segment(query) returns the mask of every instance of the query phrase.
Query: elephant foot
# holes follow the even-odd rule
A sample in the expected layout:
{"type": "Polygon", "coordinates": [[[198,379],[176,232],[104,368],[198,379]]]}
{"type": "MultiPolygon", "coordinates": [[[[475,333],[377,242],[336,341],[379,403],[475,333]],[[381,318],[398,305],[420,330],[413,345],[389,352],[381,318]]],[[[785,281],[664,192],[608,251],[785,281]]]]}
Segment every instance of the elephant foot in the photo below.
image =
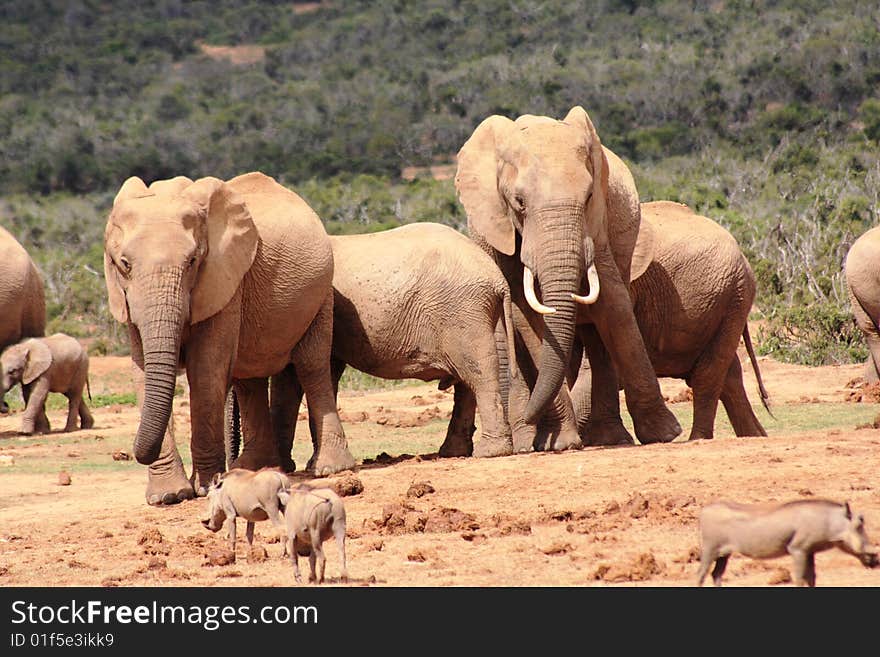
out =
{"type": "Polygon", "coordinates": [[[313,472],[314,476],[328,476],[346,470],[353,469],[356,464],[355,460],[344,441],[338,446],[333,444],[324,444],[320,446],[310,460],[307,469],[313,472]]]}
{"type": "Polygon", "coordinates": [[[533,451],[537,432],[536,426],[523,423],[519,425],[512,427],[512,437],[514,453],[527,453],[533,451]]]}
{"type": "Polygon", "coordinates": [[[547,431],[539,429],[534,440],[534,449],[537,451],[562,451],[570,449],[581,449],[583,444],[576,430],[568,428],[547,431]]]}
{"type": "Polygon", "coordinates": [[[81,429],[87,430],[88,429],[92,429],[94,426],[94,419],[90,417],[90,418],[81,421],[81,429]]]}
{"type": "Polygon", "coordinates": [[[255,471],[265,467],[278,467],[281,465],[278,455],[273,451],[260,453],[253,449],[245,449],[230,465],[230,469],[240,468],[255,471]]]}
{"type": "Polygon", "coordinates": [[[704,433],[706,432],[692,430],[692,431],[688,439],[689,441],[713,439],[714,435],[711,433],[704,433]]]}
{"type": "Polygon", "coordinates": [[[482,436],[480,440],[474,445],[473,455],[479,458],[485,458],[501,456],[507,456],[513,454],[513,444],[511,436],[497,437],[494,438],[486,436],[482,436]]]}
{"type": "Polygon", "coordinates": [[[632,436],[623,425],[621,421],[619,419],[601,422],[592,421],[587,424],[583,432],[584,440],[584,445],[593,446],[634,445],[635,442],[632,436]]]}
{"type": "Polygon", "coordinates": [[[672,412],[664,405],[653,411],[644,413],[632,414],[636,436],[641,444],[666,443],[673,441],[682,431],[680,424],[672,412]]]}
{"type": "Polygon", "coordinates": [[[439,450],[439,456],[443,458],[452,457],[464,457],[471,456],[474,451],[474,447],[473,440],[471,435],[447,434],[446,438],[439,450]]]}
{"type": "Polygon", "coordinates": [[[168,473],[160,474],[150,470],[145,497],[148,504],[152,506],[160,506],[176,504],[185,500],[192,499],[195,495],[192,484],[182,471],[175,469],[168,473]]]}

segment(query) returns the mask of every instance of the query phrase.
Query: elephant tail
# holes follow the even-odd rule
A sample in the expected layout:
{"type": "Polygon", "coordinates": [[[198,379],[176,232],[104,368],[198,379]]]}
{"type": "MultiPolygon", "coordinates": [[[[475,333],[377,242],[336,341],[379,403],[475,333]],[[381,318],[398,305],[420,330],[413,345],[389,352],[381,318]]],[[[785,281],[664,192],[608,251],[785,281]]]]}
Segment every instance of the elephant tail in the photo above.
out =
{"type": "Polygon", "coordinates": [[[515,333],[512,315],[512,301],[509,289],[505,284],[503,295],[503,319],[504,327],[507,339],[508,363],[509,376],[516,379],[519,375],[515,347],[515,333]]]}
{"type": "Polygon", "coordinates": [[[762,404],[769,414],[775,419],[777,419],[770,408],[769,401],[769,396],[764,385],[751,340],[747,322],[743,331],[743,338],[756,378],[762,404]]]}
{"type": "Polygon", "coordinates": [[[90,389],[90,384],[88,374],[86,377],[86,388],[88,396],[89,401],[91,404],[92,400],[92,397],[90,389]]]}

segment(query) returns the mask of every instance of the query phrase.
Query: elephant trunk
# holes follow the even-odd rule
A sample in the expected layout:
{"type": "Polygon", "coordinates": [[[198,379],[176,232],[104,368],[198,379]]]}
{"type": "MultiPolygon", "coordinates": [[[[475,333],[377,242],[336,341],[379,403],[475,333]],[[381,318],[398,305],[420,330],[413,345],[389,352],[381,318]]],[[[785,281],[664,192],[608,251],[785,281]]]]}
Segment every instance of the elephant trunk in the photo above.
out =
{"type": "Polygon", "coordinates": [[[573,295],[577,295],[584,275],[585,259],[582,249],[584,242],[581,226],[582,206],[548,211],[541,221],[546,230],[544,243],[541,248],[542,258],[538,261],[537,272],[542,295],[541,302],[556,311],[543,316],[545,326],[537,380],[524,413],[524,420],[528,423],[535,423],[561,388],[569,361],[575,334],[577,303],[573,295]]]}
{"type": "Polygon", "coordinates": [[[171,414],[179,360],[180,341],[184,317],[184,301],[180,286],[180,274],[167,273],[163,276],[154,274],[153,284],[146,288],[154,292],[144,296],[151,300],[141,317],[132,307],[132,313],[141,335],[144,361],[144,395],[140,422],[134,442],[133,451],[138,462],[147,465],[152,464],[159,456],[164,436],[171,414]]]}

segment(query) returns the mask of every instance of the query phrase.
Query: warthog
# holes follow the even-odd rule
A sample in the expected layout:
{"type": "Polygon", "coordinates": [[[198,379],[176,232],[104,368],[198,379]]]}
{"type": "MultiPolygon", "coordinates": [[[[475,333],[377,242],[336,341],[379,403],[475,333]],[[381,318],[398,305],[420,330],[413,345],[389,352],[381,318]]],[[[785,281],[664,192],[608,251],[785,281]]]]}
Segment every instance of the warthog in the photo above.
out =
{"type": "MultiPolygon", "coordinates": [[[[207,493],[208,501],[207,517],[201,521],[204,526],[214,532],[219,531],[224,523],[228,526],[230,550],[234,552],[236,537],[236,517],[240,516],[247,520],[246,536],[250,549],[253,545],[254,524],[258,521],[269,520],[278,528],[283,531],[285,527],[283,515],[284,503],[281,498],[282,494],[286,497],[290,484],[286,475],[275,469],[263,469],[255,472],[243,469],[234,469],[222,475],[216,474],[207,493]]],[[[285,540],[283,556],[288,552],[285,540]]]]}
{"type": "Polygon", "coordinates": [[[294,571],[296,582],[302,582],[298,561],[300,556],[308,556],[310,565],[310,582],[323,583],[326,561],[322,546],[323,542],[333,536],[338,547],[341,563],[341,578],[344,582],[348,578],[345,551],[346,515],[342,499],[331,489],[300,486],[280,494],[285,510],[284,514],[286,522],[290,556],[294,571]],[[316,577],[316,561],[320,575],[316,577]]]}
{"type": "Polygon", "coordinates": [[[865,532],[863,515],[853,515],[848,503],[842,503],[821,499],[809,499],[784,503],[747,505],[729,502],[716,502],[703,507],[700,516],[702,550],[697,585],[701,586],[710,567],[714,563],[712,574],[714,585],[719,586],[730,555],[735,552],[755,559],[770,559],[790,554],[794,561],[794,580],[797,585],[815,586],[816,580],[814,553],[834,548],[838,548],[856,557],[867,567],[876,567],[879,563],[877,553],[869,550],[869,541],[865,532]]]}

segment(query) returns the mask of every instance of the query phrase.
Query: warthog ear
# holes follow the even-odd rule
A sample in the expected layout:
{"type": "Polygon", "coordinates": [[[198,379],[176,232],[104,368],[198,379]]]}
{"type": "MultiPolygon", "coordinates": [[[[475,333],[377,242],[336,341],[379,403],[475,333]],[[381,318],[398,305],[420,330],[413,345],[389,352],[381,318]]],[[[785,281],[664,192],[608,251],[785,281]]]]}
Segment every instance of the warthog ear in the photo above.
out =
{"type": "Polygon", "coordinates": [[[845,516],[848,520],[852,518],[852,514],[850,506],[848,502],[848,501],[844,503],[845,512],[845,516]]]}
{"type": "Polygon", "coordinates": [[[211,482],[211,486],[215,488],[220,488],[222,484],[222,473],[217,472],[213,477],[211,482]]]}

